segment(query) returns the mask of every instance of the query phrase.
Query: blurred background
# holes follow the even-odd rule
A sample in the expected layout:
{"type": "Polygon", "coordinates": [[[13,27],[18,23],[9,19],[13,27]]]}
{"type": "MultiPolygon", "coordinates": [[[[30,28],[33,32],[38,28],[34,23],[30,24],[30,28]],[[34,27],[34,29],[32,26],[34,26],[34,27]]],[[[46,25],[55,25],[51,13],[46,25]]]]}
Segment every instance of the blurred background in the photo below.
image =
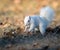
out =
{"type": "Polygon", "coordinates": [[[60,25],[60,0],[0,0],[0,28],[3,30],[0,30],[1,35],[4,30],[4,28],[6,28],[13,25],[13,26],[17,26],[21,28],[23,31],[24,29],[24,25],[23,20],[26,15],[35,15],[39,14],[40,8],[46,5],[49,5],[55,10],[56,14],[55,19],[52,25],[55,26],[56,25],[60,25]]]}

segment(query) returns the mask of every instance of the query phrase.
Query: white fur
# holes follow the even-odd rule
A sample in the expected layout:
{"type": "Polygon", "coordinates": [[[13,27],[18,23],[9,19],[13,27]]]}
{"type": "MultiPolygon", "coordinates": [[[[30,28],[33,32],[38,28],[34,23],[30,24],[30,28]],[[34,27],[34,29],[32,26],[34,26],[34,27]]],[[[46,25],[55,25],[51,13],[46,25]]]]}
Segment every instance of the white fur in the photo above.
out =
{"type": "Polygon", "coordinates": [[[51,7],[47,6],[42,8],[41,8],[40,12],[40,16],[36,15],[30,16],[31,17],[27,16],[25,17],[24,21],[25,27],[25,31],[29,31],[30,32],[34,31],[35,28],[39,27],[39,29],[42,35],[44,35],[45,32],[47,27],[49,24],[49,22],[50,24],[54,17],[54,11],[51,7]],[[29,19],[30,22],[28,22],[29,19]],[[31,19],[30,20],[30,18],[31,18],[31,19]],[[29,27],[29,28],[28,29],[28,27],[29,27]]]}
{"type": "Polygon", "coordinates": [[[37,15],[32,15],[34,16],[26,16],[24,20],[25,27],[25,31],[29,30],[27,31],[32,32],[33,32],[35,28],[39,26],[39,23],[40,19],[38,18],[41,18],[37,15]],[[30,22],[28,22],[29,19],[30,22]],[[31,19],[30,20],[30,18],[31,18],[31,19]],[[29,28],[29,29],[28,30],[28,28],[29,28]]]}
{"type": "Polygon", "coordinates": [[[49,21],[47,22],[50,22],[54,19],[55,13],[53,9],[49,6],[47,6],[40,9],[40,17],[45,18],[47,20],[49,21]]]}
{"type": "Polygon", "coordinates": [[[45,22],[40,24],[40,31],[43,35],[44,34],[46,29],[49,24],[53,21],[55,14],[54,10],[49,6],[47,6],[42,8],[41,7],[40,13],[40,17],[46,20],[45,21],[45,22]]]}

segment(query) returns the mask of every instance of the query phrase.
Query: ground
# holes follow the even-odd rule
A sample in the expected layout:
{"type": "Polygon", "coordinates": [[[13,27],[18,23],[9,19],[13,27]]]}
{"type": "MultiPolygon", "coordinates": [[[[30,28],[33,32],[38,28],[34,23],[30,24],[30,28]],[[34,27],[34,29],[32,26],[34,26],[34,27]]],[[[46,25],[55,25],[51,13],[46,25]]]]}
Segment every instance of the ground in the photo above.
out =
{"type": "MultiPolygon", "coordinates": [[[[13,31],[11,31],[7,28],[9,31],[7,33],[6,29],[4,33],[6,34],[1,38],[0,39],[0,49],[3,50],[60,50],[60,26],[56,26],[58,27],[48,29],[47,27],[46,33],[47,33],[45,37],[42,36],[39,32],[38,30],[34,35],[33,33],[31,34],[28,33],[27,35],[25,34],[18,34],[18,33],[15,28],[15,31],[14,29],[10,29],[13,31]],[[14,34],[11,33],[14,32],[14,34]],[[3,47],[4,47],[4,48],[3,49],[3,47]]],[[[18,31],[20,30],[19,28],[18,31]]]]}

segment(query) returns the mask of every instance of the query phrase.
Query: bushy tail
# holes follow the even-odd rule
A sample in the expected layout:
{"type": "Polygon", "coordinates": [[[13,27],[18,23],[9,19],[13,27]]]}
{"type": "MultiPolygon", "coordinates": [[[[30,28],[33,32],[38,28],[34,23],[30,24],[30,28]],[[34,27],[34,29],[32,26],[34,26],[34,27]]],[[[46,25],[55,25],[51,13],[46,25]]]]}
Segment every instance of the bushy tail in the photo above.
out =
{"type": "Polygon", "coordinates": [[[53,20],[55,13],[53,9],[51,7],[47,6],[42,8],[41,7],[40,13],[40,17],[41,17],[49,21],[50,22],[53,20]]]}

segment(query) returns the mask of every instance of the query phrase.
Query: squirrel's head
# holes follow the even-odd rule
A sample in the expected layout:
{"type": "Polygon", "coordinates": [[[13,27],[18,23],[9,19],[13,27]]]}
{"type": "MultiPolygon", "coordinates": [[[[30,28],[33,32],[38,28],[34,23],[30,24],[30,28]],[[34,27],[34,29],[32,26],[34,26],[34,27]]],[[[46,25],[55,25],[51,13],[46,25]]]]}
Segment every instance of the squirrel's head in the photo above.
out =
{"type": "Polygon", "coordinates": [[[24,22],[25,26],[29,25],[31,18],[30,16],[26,16],[24,20],[24,22]]]}

